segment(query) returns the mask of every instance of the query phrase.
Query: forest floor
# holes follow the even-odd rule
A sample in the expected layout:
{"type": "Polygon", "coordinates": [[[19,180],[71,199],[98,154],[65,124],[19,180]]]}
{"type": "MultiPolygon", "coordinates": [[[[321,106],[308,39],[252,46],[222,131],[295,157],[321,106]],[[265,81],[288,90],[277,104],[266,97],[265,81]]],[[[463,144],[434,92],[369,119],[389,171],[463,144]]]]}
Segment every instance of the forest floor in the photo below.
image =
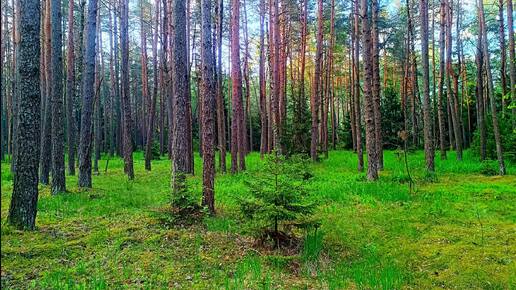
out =
{"type": "MultiPolygon", "coordinates": [[[[5,224],[12,188],[12,177],[7,163],[2,163],[1,200],[1,288],[72,289],[135,288],[236,289],[407,289],[455,288],[464,289],[516,289],[516,165],[509,165],[507,177],[485,176],[486,169],[473,157],[473,152],[466,152],[464,162],[457,162],[452,152],[444,162],[436,156],[436,176],[425,175],[423,152],[409,154],[409,164],[416,183],[414,192],[409,192],[404,164],[392,150],[385,153],[385,168],[377,182],[366,182],[363,174],[356,172],[356,155],[347,151],[332,151],[329,158],[312,166],[314,175],[308,189],[321,201],[315,215],[322,222],[317,234],[305,234],[303,246],[296,255],[285,255],[280,252],[255,249],[253,237],[246,235],[239,212],[238,197],[247,194],[244,179],[252,176],[261,161],[257,152],[247,158],[248,174],[218,175],[216,181],[216,216],[205,218],[194,226],[177,226],[164,210],[170,199],[170,161],[165,159],[153,161],[151,172],[145,172],[142,153],[135,153],[135,180],[130,182],[124,177],[122,159],[111,159],[108,171],[104,173],[105,159],[100,161],[101,174],[93,177],[93,190],[78,190],[76,177],[67,177],[68,193],[50,197],[49,187],[41,186],[36,230],[32,232],[18,232],[5,224]]],[[[196,158],[196,175],[190,183],[200,197],[201,187],[201,160],[196,158]]]]}

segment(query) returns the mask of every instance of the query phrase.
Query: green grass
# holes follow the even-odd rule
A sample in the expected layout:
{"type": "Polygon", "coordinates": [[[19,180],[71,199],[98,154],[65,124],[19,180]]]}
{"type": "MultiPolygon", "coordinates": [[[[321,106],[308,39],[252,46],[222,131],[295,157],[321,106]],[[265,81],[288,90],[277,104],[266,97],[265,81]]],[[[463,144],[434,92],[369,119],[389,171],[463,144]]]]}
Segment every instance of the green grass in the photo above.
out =
{"type": "MultiPolygon", "coordinates": [[[[404,163],[392,152],[385,152],[385,168],[377,182],[365,182],[364,173],[356,173],[356,156],[351,152],[333,151],[328,159],[312,166],[315,175],[308,188],[320,202],[316,215],[322,223],[317,232],[301,233],[306,239],[298,255],[282,256],[280,252],[257,250],[239,215],[238,198],[247,193],[244,178],[250,178],[261,162],[256,152],[247,157],[248,174],[218,175],[216,181],[216,197],[217,217],[206,217],[203,222],[188,228],[171,225],[171,218],[163,211],[170,199],[170,161],[165,159],[152,162],[152,172],[145,172],[142,153],[135,153],[135,181],[128,181],[123,173],[122,159],[111,159],[107,172],[93,177],[93,190],[77,189],[77,177],[67,176],[68,193],[50,197],[49,187],[40,187],[36,232],[19,232],[5,224],[12,188],[12,177],[7,163],[2,163],[1,228],[1,288],[68,289],[154,288],[291,289],[319,288],[328,289],[396,289],[403,288],[516,289],[516,167],[508,163],[508,176],[482,176],[483,165],[474,159],[473,152],[465,151],[464,162],[457,162],[452,152],[444,162],[436,158],[436,175],[429,177],[425,171],[422,151],[409,154],[409,164],[416,182],[415,191],[409,192],[404,163]]],[[[196,175],[188,182],[200,199],[201,185],[201,159],[195,158],[196,175]]],[[[98,166],[103,169],[106,163],[104,158],[98,166]]]]}

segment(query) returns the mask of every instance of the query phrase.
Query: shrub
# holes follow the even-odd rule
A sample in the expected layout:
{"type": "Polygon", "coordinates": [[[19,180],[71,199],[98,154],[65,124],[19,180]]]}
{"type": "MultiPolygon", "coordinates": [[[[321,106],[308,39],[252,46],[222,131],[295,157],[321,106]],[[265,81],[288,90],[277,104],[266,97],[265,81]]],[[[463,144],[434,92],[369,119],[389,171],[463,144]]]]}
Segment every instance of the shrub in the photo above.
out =
{"type": "Polygon", "coordinates": [[[312,177],[307,162],[300,157],[294,156],[287,160],[282,156],[274,152],[265,158],[265,163],[260,171],[253,173],[253,178],[246,179],[246,184],[251,195],[241,201],[241,211],[251,229],[259,238],[262,242],[273,241],[275,249],[286,244],[295,238],[292,231],[294,227],[305,228],[316,224],[312,217],[316,203],[311,199],[305,186],[308,180],[312,177]]]}
{"type": "MultiPolygon", "coordinates": [[[[513,131],[512,126],[511,120],[508,118],[499,118],[499,125],[501,138],[504,157],[512,162],[516,162],[516,132],[513,131]]],[[[497,159],[496,151],[496,147],[494,135],[491,115],[489,114],[486,118],[486,157],[489,159],[497,159]]],[[[478,129],[474,132],[473,141],[471,147],[472,151],[480,155],[480,134],[478,129]]]]}

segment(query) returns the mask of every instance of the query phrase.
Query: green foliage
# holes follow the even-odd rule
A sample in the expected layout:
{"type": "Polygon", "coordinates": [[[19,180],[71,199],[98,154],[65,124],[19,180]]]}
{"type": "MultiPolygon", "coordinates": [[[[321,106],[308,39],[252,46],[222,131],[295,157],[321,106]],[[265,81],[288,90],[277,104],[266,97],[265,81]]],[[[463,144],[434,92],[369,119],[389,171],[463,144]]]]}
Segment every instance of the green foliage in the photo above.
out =
{"type": "Polygon", "coordinates": [[[247,198],[243,199],[241,205],[241,212],[248,222],[253,231],[253,233],[263,239],[272,239],[278,248],[280,236],[291,237],[291,227],[305,227],[310,226],[314,222],[311,218],[316,204],[309,199],[308,192],[305,185],[311,174],[307,169],[308,167],[305,161],[299,157],[295,156],[288,160],[281,155],[274,152],[266,156],[265,163],[259,172],[255,172],[252,177],[246,179],[246,183],[251,195],[247,198]]]}
{"type": "MultiPolygon", "coordinates": [[[[502,143],[503,152],[506,159],[512,162],[516,162],[516,132],[512,128],[512,124],[510,118],[499,118],[499,126],[502,143]]],[[[488,159],[497,159],[496,150],[496,145],[494,135],[491,115],[486,116],[486,154],[488,159]]],[[[478,157],[480,153],[480,133],[478,129],[474,132],[473,141],[470,148],[474,152],[478,152],[478,157]]]]}
{"type": "Polygon", "coordinates": [[[152,144],[151,151],[152,160],[159,160],[160,158],[160,145],[158,141],[154,141],[152,144]]]}
{"type": "Polygon", "coordinates": [[[499,174],[498,167],[498,162],[494,160],[485,160],[481,162],[480,174],[481,173],[482,175],[491,176],[495,176],[499,174]]]}
{"type": "Polygon", "coordinates": [[[384,89],[384,96],[382,99],[381,113],[382,119],[382,136],[385,149],[394,149],[402,147],[403,143],[401,139],[397,137],[399,132],[404,129],[403,126],[403,112],[401,111],[401,107],[398,94],[396,90],[391,86],[389,86],[384,89]]]}
{"type": "Polygon", "coordinates": [[[177,181],[178,179],[176,190],[172,193],[171,202],[173,217],[181,222],[185,222],[189,223],[198,219],[202,214],[202,209],[199,203],[199,198],[192,189],[192,185],[188,183],[184,174],[180,173],[177,177],[177,181]]]}

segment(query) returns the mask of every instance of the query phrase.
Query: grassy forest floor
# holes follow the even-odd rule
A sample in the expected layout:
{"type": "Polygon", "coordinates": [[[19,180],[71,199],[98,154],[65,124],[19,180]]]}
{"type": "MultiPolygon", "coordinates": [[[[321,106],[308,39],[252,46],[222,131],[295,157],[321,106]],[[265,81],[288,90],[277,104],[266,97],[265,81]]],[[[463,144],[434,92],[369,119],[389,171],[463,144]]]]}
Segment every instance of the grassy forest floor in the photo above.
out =
{"type": "MultiPolygon", "coordinates": [[[[322,289],[396,289],[405,288],[516,289],[516,165],[508,164],[508,176],[485,176],[486,169],[467,151],[463,162],[456,162],[454,153],[450,153],[447,161],[436,160],[436,176],[429,178],[425,173],[423,152],[409,154],[410,167],[416,183],[415,191],[410,194],[402,160],[392,151],[385,152],[385,168],[378,182],[367,182],[364,175],[356,172],[356,157],[351,151],[332,151],[329,158],[313,166],[314,175],[308,189],[321,201],[315,215],[322,223],[317,235],[309,234],[297,255],[283,255],[279,252],[255,249],[253,238],[246,234],[239,213],[238,197],[248,193],[243,179],[251,177],[261,161],[257,152],[247,158],[248,174],[220,175],[216,177],[216,196],[217,216],[205,218],[196,225],[187,227],[174,225],[164,208],[169,204],[170,162],[165,159],[153,161],[153,172],[145,172],[142,153],[135,153],[135,180],[129,183],[123,173],[122,159],[110,160],[108,172],[93,177],[93,190],[78,190],[77,177],[67,176],[68,192],[58,196],[50,196],[49,187],[42,186],[38,205],[37,230],[33,232],[20,232],[9,227],[5,224],[12,188],[12,177],[7,163],[2,164],[1,225],[1,288],[52,288],[57,289],[154,288],[267,289],[322,289]]],[[[190,183],[196,193],[201,194],[201,160],[196,158],[196,175],[190,183]]],[[[99,165],[103,170],[105,163],[104,158],[99,165]]]]}

